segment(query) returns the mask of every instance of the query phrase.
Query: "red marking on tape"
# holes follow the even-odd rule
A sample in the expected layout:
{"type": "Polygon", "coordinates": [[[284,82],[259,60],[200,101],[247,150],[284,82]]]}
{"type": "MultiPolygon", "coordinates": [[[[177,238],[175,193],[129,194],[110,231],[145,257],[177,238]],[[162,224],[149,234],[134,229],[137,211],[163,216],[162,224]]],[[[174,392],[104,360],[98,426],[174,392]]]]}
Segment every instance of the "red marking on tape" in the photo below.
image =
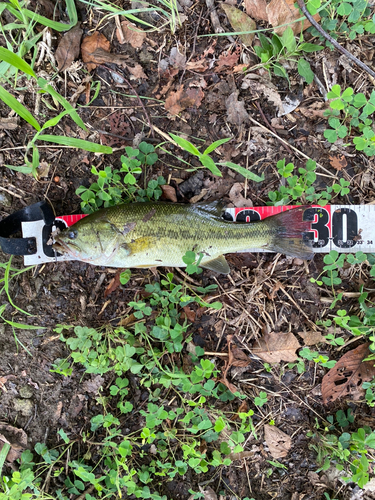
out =
{"type": "Polygon", "coordinates": [[[69,227],[88,215],[89,214],[74,214],[76,215],[72,215],[62,216],[56,217],[56,220],[61,220],[69,227]]]}

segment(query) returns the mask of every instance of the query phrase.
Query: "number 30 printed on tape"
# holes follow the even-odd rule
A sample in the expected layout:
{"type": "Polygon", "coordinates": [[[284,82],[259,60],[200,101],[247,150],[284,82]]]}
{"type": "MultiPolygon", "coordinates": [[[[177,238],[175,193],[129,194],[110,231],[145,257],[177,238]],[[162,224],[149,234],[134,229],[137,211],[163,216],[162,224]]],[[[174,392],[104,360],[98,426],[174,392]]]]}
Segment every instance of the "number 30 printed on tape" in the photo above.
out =
{"type": "MultiPolygon", "coordinates": [[[[341,253],[355,253],[359,251],[370,253],[375,252],[375,205],[338,205],[312,206],[307,208],[304,214],[305,220],[312,220],[310,233],[308,237],[313,241],[313,252],[318,253],[328,253],[332,250],[336,250],[341,253]]],[[[295,206],[285,206],[283,207],[265,207],[231,208],[225,210],[225,220],[240,222],[251,222],[258,221],[294,207],[295,206]]],[[[248,249],[247,251],[265,252],[265,249],[248,249]]]]}

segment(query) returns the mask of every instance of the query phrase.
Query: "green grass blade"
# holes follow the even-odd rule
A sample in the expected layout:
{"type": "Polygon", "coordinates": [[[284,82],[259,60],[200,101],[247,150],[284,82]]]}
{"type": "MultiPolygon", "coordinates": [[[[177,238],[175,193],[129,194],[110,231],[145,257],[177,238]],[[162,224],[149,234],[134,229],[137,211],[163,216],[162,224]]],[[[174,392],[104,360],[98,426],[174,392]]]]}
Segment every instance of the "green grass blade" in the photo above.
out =
{"type": "MultiPolygon", "coordinates": [[[[14,304],[9,292],[9,286],[10,272],[12,259],[12,255],[9,260],[5,269],[4,278],[4,289],[6,293],[9,302],[12,306],[13,307],[24,314],[29,316],[33,316],[33,315],[23,310],[14,304]]],[[[9,321],[8,321],[3,318],[6,322],[10,324],[9,321]]]]}
{"type": "Polygon", "coordinates": [[[9,451],[11,447],[9,443],[4,442],[2,448],[0,452],[0,477],[1,475],[3,466],[9,451]]]}
{"type": "Polygon", "coordinates": [[[36,78],[36,74],[28,63],[26,63],[23,59],[6,48],[0,47],[0,59],[14,66],[21,71],[27,74],[36,78]]]}
{"type": "Polygon", "coordinates": [[[66,4],[68,13],[70,19],[70,23],[66,24],[54,21],[47,18],[41,15],[24,8],[25,9],[21,9],[23,15],[31,19],[35,22],[39,23],[43,25],[51,28],[59,32],[67,31],[77,24],[78,20],[77,12],[75,7],[74,0],[67,0],[66,4]]]}
{"type": "Polygon", "coordinates": [[[243,167],[234,163],[228,161],[221,164],[224,165],[235,171],[240,174],[244,177],[250,180],[257,182],[262,182],[264,179],[264,175],[263,173],[261,177],[257,175],[243,167]]]}
{"type": "Polygon", "coordinates": [[[61,104],[69,113],[74,122],[81,128],[87,132],[87,128],[82,120],[79,116],[76,110],[66,99],[53,89],[52,85],[49,85],[47,81],[42,78],[38,78],[37,81],[40,86],[43,90],[47,92],[61,104]]]}
{"type": "Polygon", "coordinates": [[[8,106],[13,110],[22,118],[35,128],[39,132],[41,129],[40,125],[30,112],[8,92],[4,88],[0,86],[0,99],[8,106]]]}
{"type": "Polygon", "coordinates": [[[105,146],[87,141],[63,136],[59,136],[49,135],[39,135],[38,139],[63,145],[74,148],[77,148],[92,152],[111,154],[112,152],[112,147],[105,146]]]}

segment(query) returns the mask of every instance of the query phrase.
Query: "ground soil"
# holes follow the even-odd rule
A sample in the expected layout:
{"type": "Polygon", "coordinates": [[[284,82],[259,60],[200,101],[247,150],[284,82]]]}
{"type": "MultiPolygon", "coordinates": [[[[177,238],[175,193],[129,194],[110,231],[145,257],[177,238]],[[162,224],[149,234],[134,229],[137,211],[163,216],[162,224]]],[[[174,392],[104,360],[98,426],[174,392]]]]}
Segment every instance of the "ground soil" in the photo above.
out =
{"type": "MultiPolygon", "coordinates": [[[[159,161],[142,176],[139,183],[163,175],[176,190],[177,200],[185,202],[203,193],[200,201],[222,200],[229,205],[233,202],[229,195],[234,184],[242,183],[241,195],[254,207],[268,202],[267,193],[280,185],[275,166],[277,160],[285,158],[300,168],[306,161],[294,150],[284,150],[277,139],[253,124],[229,122],[225,100],[236,90],[250,116],[268,128],[271,122],[282,139],[322,165],[332,175],[353,181],[351,193],[338,201],[348,205],[373,202],[373,160],[339,144],[332,147],[323,137],[325,122],[321,117],[306,118],[299,110],[280,118],[274,105],[253,87],[241,89],[245,74],[229,66],[218,72],[214,66],[202,72],[179,68],[174,74],[160,71],[160,60],[169,58],[172,49],[177,47],[193,60],[199,60],[209,50],[213,62],[225,53],[239,52],[238,64],[253,55],[239,43],[220,37],[216,39],[196,37],[213,31],[205,2],[197,1],[188,18],[172,37],[166,29],[147,34],[151,42],[136,50],[128,43],[120,45],[116,36],[114,20],[109,20],[100,30],[111,42],[111,52],[128,56],[130,65],[140,64],[147,78],[135,78],[115,63],[102,65],[91,72],[92,81],[101,81],[101,89],[96,100],[78,112],[91,131],[83,135],[69,117],[65,117],[52,133],[91,140],[113,146],[116,152],[106,156],[45,144],[41,148],[41,159],[50,165],[37,182],[33,177],[9,170],[5,165],[23,165],[24,147],[33,135],[32,127],[21,120],[17,129],[0,131],[0,196],[0,216],[4,217],[17,210],[44,199],[51,203],[57,215],[80,213],[80,198],[74,193],[80,185],[89,186],[94,180],[90,167],[119,166],[124,147],[132,144],[136,136],[156,145],[164,140],[149,124],[166,133],[183,134],[194,142],[208,145],[224,136],[233,138],[213,159],[225,159],[246,166],[253,165],[252,172],[266,175],[262,183],[248,182],[240,175],[224,169],[222,179],[215,178],[206,168],[187,191],[180,191],[180,183],[196,174],[186,171],[183,159],[198,167],[196,160],[172,145],[165,146],[174,157],[158,149],[159,161]],[[200,89],[205,98],[190,103],[174,117],[165,108],[165,98],[181,86],[185,89],[200,89]],[[345,155],[346,167],[339,171],[331,167],[332,156],[345,155]],[[124,78],[116,84],[116,75],[124,78]]],[[[138,296],[146,283],[153,283],[158,277],[149,270],[135,270],[129,283],[116,289],[106,297],[104,293],[117,271],[78,262],[62,262],[36,266],[10,282],[10,294],[14,303],[31,314],[21,314],[8,303],[3,316],[9,320],[41,327],[33,330],[12,329],[8,324],[1,324],[0,347],[0,421],[25,430],[30,449],[39,441],[53,447],[58,442],[57,430],[62,428],[77,436],[86,431],[90,418],[99,412],[96,396],[83,385],[82,370],[77,366],[69,378],[50,371],[54,361],[70,354],[53,328],[59,323],[96,327],[117,321],[129,313],[128,302],[138,296]]],[[[323,405],[320,388],[321,379],[327,370],[310,362],[302,375],[284,362],[278,363],[268,372],[260,360],[255,358],[245,369],[231,368],[228,378],[251,401],[262,389],[268,393],[267,405],[255,409],[254,421],[259,438],[250,437],[245,447],[252,455],[236,461],[230,466],[198,476],[191,471],[183,478],[163,483],[161,492],[169,498],[188,500],[189,488],[212,487],[222,499],[239,498],[301,500],[328,498],[367,498],[353,484],[345,485],[321,473],[308,434],[330,414],[351,407],[356,415],[356,426],[366,425],[373,420],[373,410],[362,403],[342,399],[328,407],[323,405]],[[273,467],[263,434],[263,425],[272,419],[277,427],[292,436],[292,446],[286,458],[278,460],[288,469],[273,467]]],[[[250,353],[255,339],[267,332],[298,334],[311,329],[313,324],[327,313],[331,291],[310,282],[310,276],[318,276],[322,269],[322,256],[317,256],[309,263],[272,254],[242,254],[228,256],[232,274],[223,278],[208,270],[194,278],[204,285],[218,283],[218,298],[225,305],[220,312],[198,314],[191,328],[194,343],[211,352],[228,352],[227,335],[234,335],[238,346],[250,353]]],[[[292,68],[290,89],[285,79],[272,77],[281,98],[288,94],[299,95],[305,108],[314,103],[323,110],[324,103],[315,83],[307,86],[292,68]]],[[[326,49],[310,60],[313,70],[323,79],[321,58],[326,58],[330,69],[329,80],[358,88],[361,77],[355,68],[344,71],[337,61],[337,53],[326,49]]],[[[54,79],[55,88],[69,100],[88,73],[79,57],[75,81],[70,71],[54,79]]],[[[78,2],[84,35],[99,26],[103,15],[78,2]]],[[[365,277],[359,272],[343,275],[342,292],[358,292],[361,285],[366,285],[365,277]]],[[[22,77],[17,92],[31,112],[35,112],[36,92],[22,77]]],[[[342,355],[325,343],[312,347],[336,360],[342,355]]],[[[135,378],[130,400],[142,405],[142,389],[135,378]]],[[[132,432],[141,425],[136,414],[130,417],[127,426],[132,432]]],[[[53,117],[53,112],[42,103],[38,116],[53,117]]],[[[23,268],[22,257],[13,257],[12,267],[23,268]]],[[[327,177],[318,176],[317,190],[328,182],[327,177]]],[[[38,71],[54,72],[46,60],[38,71]]],[[[7,117],[10,109],[0,104],[0,116],[7,117]]],[[[62,35],[55,33],[52,50],[56,49],[62,35]]],[[[225,30],[231,29],[222,12],[220,18],[225,30]]],[[[343,307],[355,307],[355,300],[347,298],[343,307]]],[[[50,495],[58,485],[53,478],[49,484],[50,495]]],[[[77,104],[85,104],[86,95],[82,90],[77,104]]],[[[367,79],[360,90],[364,92],[373,84],[367,79]]],[[[2,253],[1,262],[8,262],[9,256],[2,253]]],[[[239,403],[231,402],[233,411],[237,412],[239,403]]],[[[256,75],[264,79],[265,71],[256,71],[256,75]]],[[[373,38],[364,36],[363,43],[368,44],[373,38]]],[[[8,302],[3,290],[2,303],[8,302]]],[[[360,340],[349,346],[359,346],[360,340]]]]}

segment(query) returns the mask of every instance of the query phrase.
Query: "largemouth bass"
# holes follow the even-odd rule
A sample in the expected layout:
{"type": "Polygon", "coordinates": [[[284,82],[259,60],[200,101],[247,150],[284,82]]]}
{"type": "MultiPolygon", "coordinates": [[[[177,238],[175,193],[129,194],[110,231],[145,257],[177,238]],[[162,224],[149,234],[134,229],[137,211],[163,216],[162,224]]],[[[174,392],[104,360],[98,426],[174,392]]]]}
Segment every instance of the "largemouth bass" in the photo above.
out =
{"type": "Polygon", "coordinates": [[[123,268],[151,267],[155,266],[186,267],[182,259],[187,251],[193,251],[197,254],[203,254],[200,266],[226,275],[231,271],[223,254],[241,251],[250,248],[262,248],[305,259],[312,257],[311,243],[305,237],[310,228],[311,221],[303,221],[303,214],[306,207],[298,207],[254,223],[235,223],[226,221],[221,217],[222,211],[218,204],[201,205],[188,205],[157,202],[124,204],[102,209],[82,219],[56,236],[54,246],[55,250],[68,255],[74,259],[96,265],[123,268]]]}

